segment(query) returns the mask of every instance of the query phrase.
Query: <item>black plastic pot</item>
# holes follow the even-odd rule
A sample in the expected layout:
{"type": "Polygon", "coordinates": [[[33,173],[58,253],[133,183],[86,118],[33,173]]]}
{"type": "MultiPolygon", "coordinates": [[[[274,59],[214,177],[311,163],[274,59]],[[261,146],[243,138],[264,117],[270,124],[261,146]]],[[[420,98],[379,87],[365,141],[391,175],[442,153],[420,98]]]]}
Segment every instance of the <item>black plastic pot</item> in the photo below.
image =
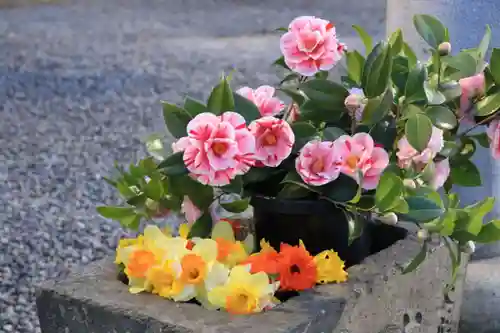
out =
{"type": "Polygon", "coordinates": [[[275,248],[279,248],[281,243],[287,243],[293,245],[298,245],[301,239],[310,253],[314,255],[326,250],[332,249],[336,251],[347,266],[358,264],[372,253],[371,235],[372,227],[365,228],[361,236],[349,245],[348,240],[348,223],[343,211],[327,201],[321,200],[295,200],[270,198],[258,196],[252,198],[251,203],[254,209],[254,215],[255,231],[257,240],[264,238],[275,248]]]}

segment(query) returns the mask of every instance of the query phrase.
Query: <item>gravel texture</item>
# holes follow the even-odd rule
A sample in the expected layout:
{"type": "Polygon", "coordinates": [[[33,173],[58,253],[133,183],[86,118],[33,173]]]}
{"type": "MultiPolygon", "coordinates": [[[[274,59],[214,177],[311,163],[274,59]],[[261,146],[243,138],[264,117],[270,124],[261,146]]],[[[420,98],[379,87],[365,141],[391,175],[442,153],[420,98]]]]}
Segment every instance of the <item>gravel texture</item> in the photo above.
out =
{"type": "Polygon", "coordinates": [[[164,132],[159,99],[181,102],[184,92],[203,99],[222,71],[236,68],[235,85],[245,83],[251,86],[277,81],[275,74],[267,64],[279,56],[278,36],[271,33],[273,28],[286,25],[292,17],[302,14],[313,14],[336,19],[340,34],[350,35],[349,24],[355,20],[368,27],[369,31],[383,36],[384,1],[327,1],[263,1],[258,0],[180,1],[84,0],[57,4],[0,9],[0,332],[39,332],[34,303],[34,290],[37,282],[63,275],[72,267],[86,264],[111,252],[122,232],[116,223],[98,218],[94,206],[115,201],[114,191],[102,181],[101,176],[107,174],[115,160],[125,164],[145,154],[140,140],[150,132],[164,132]]]}

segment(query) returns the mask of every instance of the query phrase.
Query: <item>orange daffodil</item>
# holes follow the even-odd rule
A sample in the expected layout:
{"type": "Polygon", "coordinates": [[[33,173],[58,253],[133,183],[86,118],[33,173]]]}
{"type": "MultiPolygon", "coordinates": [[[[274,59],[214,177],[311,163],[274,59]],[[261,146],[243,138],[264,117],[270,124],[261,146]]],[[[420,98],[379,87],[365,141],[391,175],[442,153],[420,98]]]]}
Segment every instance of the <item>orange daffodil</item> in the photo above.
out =
{"type": "Polygon", "coordinates": [[[170,233],[151,225],[146,227],[143,234],[136,238],[120,240],[117,249],[115,263],[123,266],[129,281],[129,289],[131,293],[149,292],[174,301],[181,302],[196,299],[200,304],[209,309],[224,309],[231,314],[248,314],[262,311],[273,307],[278,302],[274,296],[278,290],[303,290],[311,288],[318,283],[345,282],[348,274],[344,271],[344,263],[332,249],[313,256],[309,253],[302,242],[297,246],[282,244],[279,252],[263,239],[260,243],[261,251],[252,254],[254,240],[251,234],[243,242],[235,239],[233,222],[222,220],[214,225],[210,238],[196,238],[188,239],[190,224],[182,224],[179,229],[179,236],[173,237],[170,233]]]}

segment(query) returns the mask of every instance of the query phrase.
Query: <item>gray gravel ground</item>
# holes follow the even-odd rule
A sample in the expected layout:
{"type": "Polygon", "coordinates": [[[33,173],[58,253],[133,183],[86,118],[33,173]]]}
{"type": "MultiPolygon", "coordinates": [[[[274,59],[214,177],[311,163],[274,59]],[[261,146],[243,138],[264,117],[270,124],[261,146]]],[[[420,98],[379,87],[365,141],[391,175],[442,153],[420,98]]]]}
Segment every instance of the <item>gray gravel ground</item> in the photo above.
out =
{"type": "Polygon", "coordinates": [[[223,69],[237,68],[235,78],[236,84],[246,83],[252,86],[275,80],[275,75],[267,64],[279,55],[278,36],[269,33],[276,27],[286,25],[290,19],[300,14],[314,14],[336,20],[340,33],[350,36],[349,25],[355,19],[374,33],[383,35],[384,1],[328,1],[262,0],[176,1],[88,0],[61,4],[0,9],[0,332],[39,332],[34,305],[34,286],[41,281],[65,274],[69,268],[98,259],[111,252],[121,231],[116,223],[99,218],[94,211],[97,204],[114,202],[114,193],[101,180],[115,161],[130,162],[144,153],[140,139],[153,131],[164,131],[158,100],[163,99],[179,102],[185,92],[199,98],[204,97],[223,69]]]}

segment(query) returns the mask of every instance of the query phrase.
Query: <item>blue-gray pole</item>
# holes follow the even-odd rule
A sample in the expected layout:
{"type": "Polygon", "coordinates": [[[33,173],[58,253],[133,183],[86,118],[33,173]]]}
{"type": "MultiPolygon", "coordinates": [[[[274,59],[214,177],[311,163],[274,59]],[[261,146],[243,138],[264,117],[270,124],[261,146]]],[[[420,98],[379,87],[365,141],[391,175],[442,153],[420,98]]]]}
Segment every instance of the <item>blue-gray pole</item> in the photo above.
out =
{"type": "MultiPolygon", "coordinates": [[[[449,29],[453,52],[465,48],[477,47],[484,34],[486,25],[490,25],[493,32],[490,46],[500,47],[500,0],[387,0],[387,34],[391,33],[399,28],[403,30],[404,37],[411,44],[420,55],[424,55],[424,45],[414,28],[412,19],[414,14],[430,14],[439,18],[449,29]]],[[[459,193],[462,203],[467,205],[480,200],[487,196],[495,196],[497,200],[494,211],[489,218],[500,218],[500,162],[493,160],[488,149],[478,147],[473,160],[481,171],[483,186],[475,188],[458,187],[454,190],[459,193]]],[[[477,257],[488,257],[500,255],[500,246],[482,246],[477,253],[477,257]]]]}

